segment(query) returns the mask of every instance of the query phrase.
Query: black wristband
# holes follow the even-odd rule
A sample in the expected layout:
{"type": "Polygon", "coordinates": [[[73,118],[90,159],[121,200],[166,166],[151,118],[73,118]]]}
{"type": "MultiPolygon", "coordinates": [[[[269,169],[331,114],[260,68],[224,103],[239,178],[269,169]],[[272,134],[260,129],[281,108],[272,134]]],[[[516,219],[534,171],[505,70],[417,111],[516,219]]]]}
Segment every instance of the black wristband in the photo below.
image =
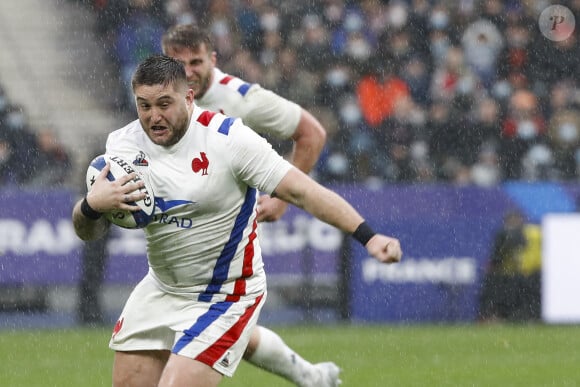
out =
{"type": "Polygon", "coordinates": [[[81,203],[80,209],[82,214],[86,217],[93,220],[98,220],[102,215],[103,214],[99,212],[90,207],[87,200],[86,195],[81,203]]]}
{"type": "Polygon", "coordinates": [[[376,233],[368,224],[366,221],[363,221],[352,234],[352,237],[362,244],[365,247],[368,242],[376,233]]]}

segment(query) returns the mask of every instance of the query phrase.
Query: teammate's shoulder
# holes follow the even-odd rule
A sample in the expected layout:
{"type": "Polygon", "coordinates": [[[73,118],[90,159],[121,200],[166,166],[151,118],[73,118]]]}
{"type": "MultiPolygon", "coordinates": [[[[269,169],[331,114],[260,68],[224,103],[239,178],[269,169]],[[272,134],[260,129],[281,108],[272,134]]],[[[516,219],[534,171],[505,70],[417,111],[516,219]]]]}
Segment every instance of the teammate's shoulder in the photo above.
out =
{"type": "Polygon", "coordinates": [[[223,72],[217,68],[214,68],[214,74],[215,84],[223,90],[228,90],[240,94],[242,97],[246,95],[250,89],[259,86],[258,84],[253,84],[246,81],[242,79],[237,77],[223,72]]]}

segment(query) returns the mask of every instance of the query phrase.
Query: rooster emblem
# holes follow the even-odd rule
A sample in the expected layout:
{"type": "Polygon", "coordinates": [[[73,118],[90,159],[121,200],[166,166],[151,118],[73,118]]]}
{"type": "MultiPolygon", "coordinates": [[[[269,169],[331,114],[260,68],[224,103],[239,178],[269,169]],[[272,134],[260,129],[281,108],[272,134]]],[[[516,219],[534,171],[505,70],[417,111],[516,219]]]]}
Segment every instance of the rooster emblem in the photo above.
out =
{"type": "Polygon", "coordinates": [[[194,158],[192,161],[192,169],[194,173],[199,173],[197,172],[202,171],[202,175],[206,175],[208,174],[207,169],[208,171],[209,161],[205,152],[200,152],[200,154],[201,158],[194,158]]]}

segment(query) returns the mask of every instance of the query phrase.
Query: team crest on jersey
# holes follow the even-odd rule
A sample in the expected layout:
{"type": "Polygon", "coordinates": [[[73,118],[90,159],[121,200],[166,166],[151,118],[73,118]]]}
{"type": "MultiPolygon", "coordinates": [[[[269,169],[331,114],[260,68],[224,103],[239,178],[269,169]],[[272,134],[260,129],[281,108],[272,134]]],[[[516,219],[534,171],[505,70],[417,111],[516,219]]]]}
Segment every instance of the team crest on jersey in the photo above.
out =
{"type": "Polygon", "coordinates": [[[199,158],[197,157],[192,160],[191,166],[194,173],[199,173],[200,171],[202,175],[208,175],[208,171],[209,161],[205,152],[200,152],[200,156],[199,158]]]}
{"type": "Polygon", "coordinates": [[[139,166],[148,166],[149,164],[148,160],[147,160],[146,156],[143,151],[140,151],[136,156],[133,162],[134,165],[139,166]]]}

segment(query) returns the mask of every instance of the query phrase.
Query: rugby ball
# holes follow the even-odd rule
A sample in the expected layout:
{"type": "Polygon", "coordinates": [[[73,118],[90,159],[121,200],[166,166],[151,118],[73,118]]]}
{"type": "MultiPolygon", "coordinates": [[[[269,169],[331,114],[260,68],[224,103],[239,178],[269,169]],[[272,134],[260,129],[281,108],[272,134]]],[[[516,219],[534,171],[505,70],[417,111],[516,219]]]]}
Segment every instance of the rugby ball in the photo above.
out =
{"type": "Polygon", "coordinates": [[[143,175],[135,170],[130,162],[118,156],[109,154],[103,154],[94,158],[89,165],[86,175],[86,185],[89,192],[96,179],[108,161],[110,168],[107,178],[110,181],[114,181],[133,172],[137,172],[137,177],[132,181],[137,182],[143,179],[145,186],[137,191],[144,192],[148,195],[142,200],[135,202],[127,203],[133,205],[138,205],[141,209],[137,211],[117,210],[105,213],[104,216],[112,223],[121,227],[129,229],[133,229],[146,227],[151,221],[153,217],[155,208],[154,199],[154,193],[148,179],[143,175]]]}

